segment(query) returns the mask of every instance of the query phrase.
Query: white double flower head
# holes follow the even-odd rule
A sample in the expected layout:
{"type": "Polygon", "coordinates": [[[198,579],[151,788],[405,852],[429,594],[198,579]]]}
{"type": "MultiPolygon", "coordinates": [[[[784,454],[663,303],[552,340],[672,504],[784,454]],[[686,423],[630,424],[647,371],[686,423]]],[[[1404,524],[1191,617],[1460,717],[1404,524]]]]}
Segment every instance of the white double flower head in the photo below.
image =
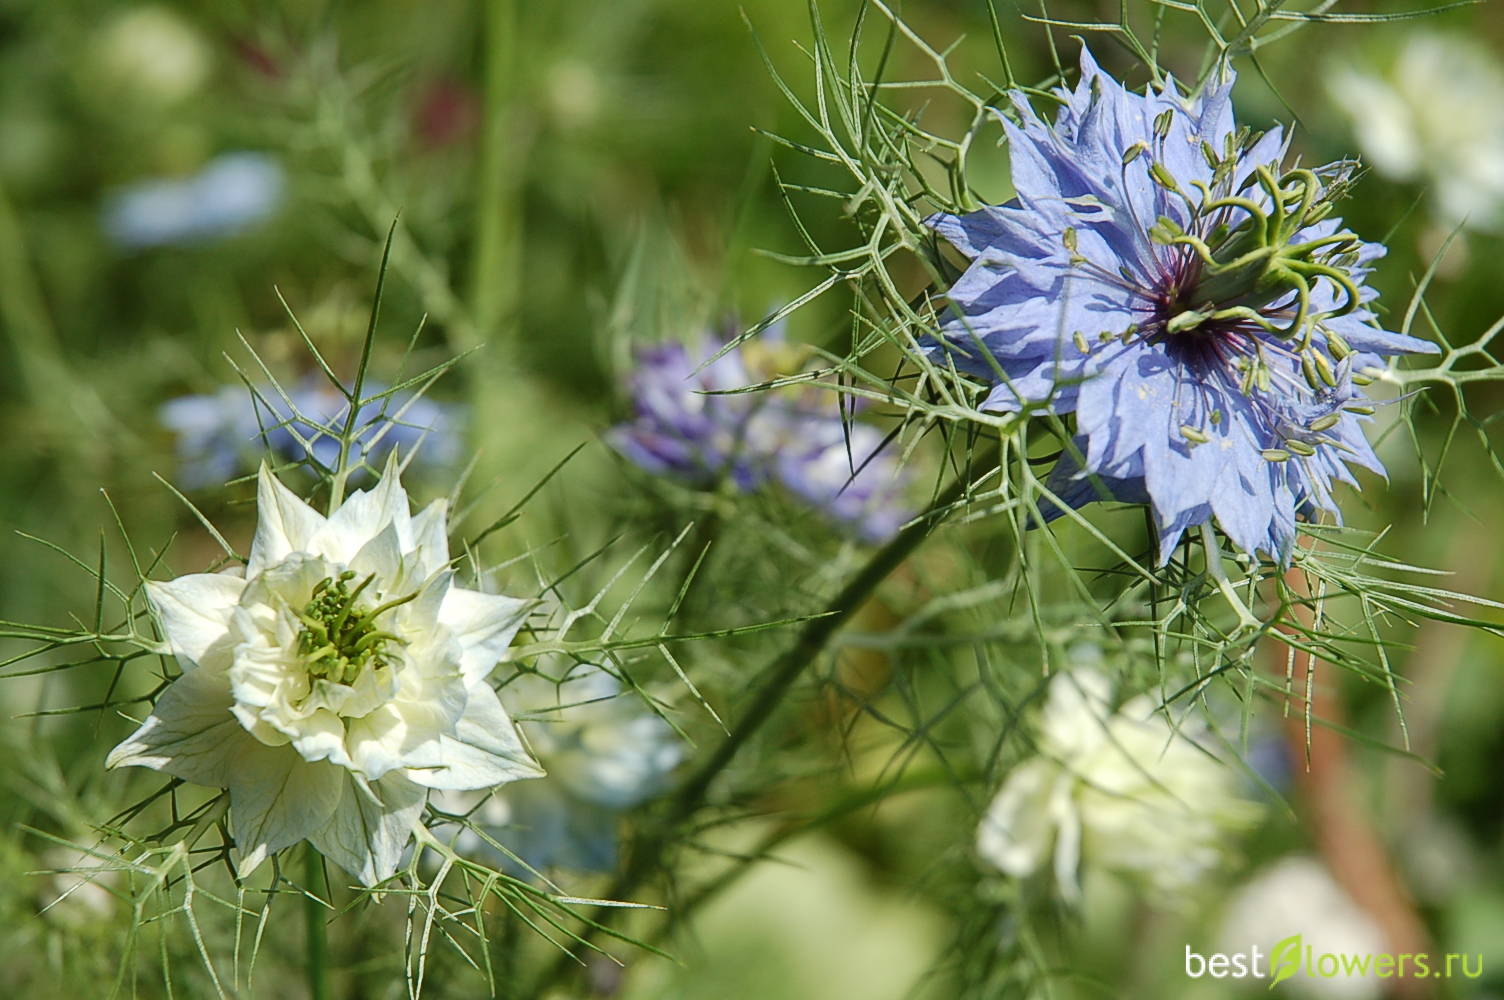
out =
{"type": "Polygon", "coordinates": [[[244,573],[196,574],[146,586],[147,596],[183,674],[164,691],[142,726],[109,755],[108,766],[145,766],[194,783],[229,789],[239,871],[246,876],[270,855],[304,840],[369,887],[392,877],[430,789],[475,790],[542,774],[486,678],[506,653],[532,602],[454,587],[442,499],[412,517],[393,462],[376,488],[354,493],[326,519],[261,468],[258,489],[258,525],[244,573]]]}
{"type": "Polygon", "coordinates": [[[1174,727],[1148,696],[1134,697],[1114,712],[1110,706],[1112,683],[1096,670],[1081,668],[1058,674],[1051,682],[1036,741],[1040,755],[1014,768],[980,823],[977,852],[1007,874],[1025,878],[1052,856],[1054,873],[1063,896],[1074,902],[1080,898],[1078,874],[1082,861],[1139,880],[1162,902],[1171,903],[1227,860],[1232,836],[1255,824],[1263,814],[1263,806],[1238,795],[1236,773],[1194,741],[1187,720],[1174,727]]]}

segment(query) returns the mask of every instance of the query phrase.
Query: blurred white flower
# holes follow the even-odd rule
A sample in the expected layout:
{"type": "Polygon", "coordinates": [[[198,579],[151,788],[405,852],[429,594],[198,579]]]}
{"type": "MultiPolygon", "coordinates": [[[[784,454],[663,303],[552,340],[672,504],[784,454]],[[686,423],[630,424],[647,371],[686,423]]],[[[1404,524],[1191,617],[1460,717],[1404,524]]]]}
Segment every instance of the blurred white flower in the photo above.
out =
{"type": "MultiPolygon", "coordinates": [[[[1384,952],[1389,947],[1373,919],[1346,895],[1322,862],[1298,856],[1285,858],[1262,871],[1239,890],[1226,910],[1218,938],[1219,951],[1249,953],[1255,944],[1267,957],[1279,941],[1298,933],[1314,954],[1363,955],[1384,952]]],[[[1382,994],[1381,983],[1376,975],[1311,976],[1299,975],[1283,981],[1284,988],[1309,997],[1337,1000],[1369,1000],[1382,994]]]]}
{"type": "Polygon", "coordinates": [[[104,208],[105,234],[119,246],[129,249],[202,241],[232,235],[272,215],[281,203],[285,184],[284,168],[271,156],[255,152],[238,152],[219,155],[195,175],[179,179],[150,179],[124,187],[113,194],[104,208]]]}
{"type": "Polygon", "coordinates": [[[189,96],[203,84],[210,70],[210,50],[203,38],[169,8],[151,5],[136,8],[117,17],[103,32],[96,43],[99,62],[118,82],[146,96],[167,104],[175,103],[189,96]]]}
{"type": "Polygon", "coordinates": [[[258,524],[245,573],[194,574],[147,586],[148,598],[183,673],[161,696],[141,729],[112,751],[107,766],[138,765],[230,791],[232,827],[244,876],[270,855],[305,839],[368,887],[391,877],[430,789],[479,789],[541,774],[487,679],[527,614],[530,602],[453,587],[442,499],[413,517],[392,461],[376,489],[355,492],[326,519],[281,485],[263,465],[258,488],[258,524]]]}
{"type": "MultiPolygon", "coordinates": [[[[618,815],[664,790],[670,773],[684,757],[684,746],[667,722],[645,709],[637,698],[623,695],[620,682],[607,672],[589,665],[576,668],[562,685],[535,674],[521,675],[501,690],[501,698],[522,726],[536,755],[549,772],[544,780],[499,790],[483,802],[465,793],[444,794],[435,803],[449,812],[463,814],[474,810],[470,820],[535,870],[553,866],[594,871],[610,870],[616,865],[618,815]]],[[[455,844],[463,854],[486,850],[483,839],[468,830],[461,833],[455,844]]]]}
{"type": "Polygon", "coordinates": [[[1465,221],[1478,230],[1504,228],[1504,70],[1485,46],[1470,39],[1434,33],[1411,33],[1389,72],[1381,75],[1344,65],[1333,65],[1326,76],[1332,98],[1352,119],[1362,153],[1378,173],[1395,181],[1416,181],[1429,185],[1440,220],[1449,227],[1465,221]]]}
{"type": "Polygon", "coordinates": [[[1171,901],[1225,862],[1229,837],[1258,821],[1263,807],[1236,794],[1236,774],[1193,741],[1190,722],[1173,727],[1146,696],[1135,697],[1114,713],[1109,707],[1112,683],[1095,670],[1081,668],[1059,674],[1052,680],[1037,739],[1040,756],[1018,765],[1008,777],[978,828],[978,853],[1004,872],[1020,878],[1032,874],[1053,854],[1054,874],[1064,897],[1079,901],[1078,871],[1083,862],[1141,880],[1160,900],[1171,901]]]}

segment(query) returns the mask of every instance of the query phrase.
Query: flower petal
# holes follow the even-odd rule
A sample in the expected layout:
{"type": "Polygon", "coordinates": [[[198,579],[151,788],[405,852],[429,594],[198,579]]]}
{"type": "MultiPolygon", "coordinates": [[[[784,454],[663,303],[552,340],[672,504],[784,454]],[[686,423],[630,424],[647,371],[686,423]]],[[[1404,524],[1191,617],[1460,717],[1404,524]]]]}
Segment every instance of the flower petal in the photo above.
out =
{"type": "Polygon", "coordinates": [[[534,602],[500,595],[493,595],[452,587],[445,596],[440,615],[440,621],[451,629],[462,648],[461,671],[467,686],[474,685],[484,679],[505,656],[513,638],[523,622],[534,602]]]}
{"type": "Polygon", "coordinates": [[[410,550],[412,543],[408,497],[401,485],[394,453],[389,458],[378,485],[370,491],[356,491],[332,514],[312,542],[313,550],[337,562],[350,563],[363,546],[389,525],[395,525],[400,550],[410,550]]]}
{"type": "Polygon", "coordinates": [[[191,574],[166,582],[148,581],[145,585],[147,596],[162,626],[170,649],[186,670],[200,665],[211,655],[228,653],[230,638],[228,626],[234,609],[245,587],[244,579],[226,574],[191,574]]]}
{"type": "Polygon", "coordinates": [[[277,564],[293,551],[309,551],[310,543],[326,519],[280,483],[272,474],[267,465],[262,463],[258,479],[258,522],[246,570],[246,579],[253,579],[270,566],[277,564]]]}
{"type": "Polygon", "coordinates": [[[347,771],[341,776],[345,784],[338,806],[327,823],[309,835],[308,839],[322,854],[369,888],[392,877],[426,800],[426,791],[395,772],[368,784],[358,775],[347,771]]]}
{"type": "Polygon", "coordinates": [[[229,786],[235,758],[251,739],[231,713],[232,698],[228,678],[222,671],[201,669],[186,672],[165,690],[140,728],[110,752],[105,767],[144,766],[188,781],[220,788],[229,786]]]}
{"type": "Polygon", "coordinates": [[[444,734],[405,759],[408,778],[429,788],[459,790],[487,788],[511,781],[544,776],[544,772],[524,746],[512,721],[493,690],[484,683],[470,689],[470,699],[453,735],[444,734]]]}
{"type": "Polygon", "coordinates": [[[978,830],[977,851],[1003,873],[1023,878],[1033,873],[1047,854],[1055,834],[1055,823],[1048,807],[1061,774],[1057,766],[1045,759],[1035,759],[1015,768],[989,807],[978,830]]]}
{"type": "Polygon", "coordinates": [[[245,743],[230,768],[232,829],[241,859],[237,867],[240,877],[248,876],[266,857],[295,844],[322,829],[341,803],[344,776],[350,772],[326,762],[309,763],[290,747],[269,747],[251,739],[245,743]]]}
{"type": "Polygon", "coordinates": [[[447,529],[447,500],[441,498],[432,502],[411,520],[411,529],[417,556],[416,576],[425,579],[444,568],[449,560],[447,529]]]}

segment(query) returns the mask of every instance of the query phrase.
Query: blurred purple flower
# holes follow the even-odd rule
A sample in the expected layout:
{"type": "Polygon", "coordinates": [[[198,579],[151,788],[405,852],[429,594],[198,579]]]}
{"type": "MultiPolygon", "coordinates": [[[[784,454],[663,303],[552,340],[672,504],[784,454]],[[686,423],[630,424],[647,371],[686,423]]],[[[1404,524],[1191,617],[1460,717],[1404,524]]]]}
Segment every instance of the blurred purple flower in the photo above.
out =
{"type": "Polygon", "coordinates": [[[692,344],[666,343],[643,347],[637,353],[638,367],[628,379],[638,418],[611,428],[607,439],[621,454],[647,471],[676,478],[698,487],[709,487],[724,479],[746,493],[775,483],[871,542],[887,541],[913,513],[900,498],[907,480],[893,449],[883,449],[884,435],[872,425],[843,421],[834,400],[826,392],[789,387],[741,393],[729,392],[773,379],[779,373],[799,370],[797,350],[772,330],[759,341],[749,341],[695,372],[725,344],[715,336],[703,335],[692,344]]]}
{"type": "MultiPolygon", "coordinates": [[[[176,434],[182,483],[190,489],[220,484],[242,471],[252,470],[266,448],[285,463],[311,460],[327,468],[338,461],[339,439],[327,431],[343,427],[349,403],[322,376],[314,374],[285,390],[292,405],[270,383],[257,386],[255,396],[243,386],[226,386],[212,394],[183,396],[165,403],[158,412],[162,425],[176,434]]],[[[453,463],[461,449],[461,419],[456,407],[403,393],[363,405],[357,415],[354,459],[379,464],[394,446],[404,454],[417,450],[416,463],[437,467],[453,463]]],[[[369,397],[385,391],[386,386],[368,379],[362,392],[369,397]]]]}
{"type": "Polygon", "coordinates": [[[180,179],[147,179],[115,191],[103,210],[105,235],[125,249],[198,242],[232,235],[270,216],[282,202],[286,179],[281,165],[266,153],[238,152],[218,156],[195,175],[180,179]]]}

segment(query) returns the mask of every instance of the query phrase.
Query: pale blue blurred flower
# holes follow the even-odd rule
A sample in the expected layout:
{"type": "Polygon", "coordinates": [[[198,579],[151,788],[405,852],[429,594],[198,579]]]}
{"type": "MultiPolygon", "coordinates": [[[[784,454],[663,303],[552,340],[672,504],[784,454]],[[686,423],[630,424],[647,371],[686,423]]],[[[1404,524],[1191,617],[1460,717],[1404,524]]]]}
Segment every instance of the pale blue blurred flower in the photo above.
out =
{"type": "Polygon", "coordinates": [[[691,344],[667,343],[644,347],[637,352],[638,366],[628,380],[638,417],[610,429],[607,440],[625,457],[650,472],[671,476],[699,487],[710,487],[724,479],[746,493],[777,483],[799,499],[873,543],[888,540],[913,513],[901,497],[908,479],[880,430],[868,424],[844,421],[831,394],[791,387],[740,393],[730,392],[800,370],[803,362],[796,349],[771,329],[758,340],[747,342],[706,365],[725,342],[706,334],[691,344]]]}
{"type": "MultiPolygon", "coordinates": [[[[594,666],[582,665],[560,685],[537,675],[520,675],[499,691],[503,703],[517,719],[547,775],[541,780],[502,789],[483,799],[473,793],[442,793],[434,803],[446,812],[469,815],[471,822],[535,870],[558,867],[581,871],[614,871],[618,861],[618,826],[621,814],[667,789],[668,777],[683,758],[686,748],[668,724],[633,697],[624,695],[618,679],[594,666]]],[[[516,873],[523,870],[470,830],[458,831],[456,846],[463,854],[484,855],[516,873]]],[[[439,835],[455,836],[456,830],[442,830],[439,835]]]]}
{"type": "Polygon", "coordinates": [[[1002,412],[1034,407],[1075,414],[1081,463],[1068,452],[1048,482],[1071,507],[1099,498],[1152,503],[1163,561],[1186,530],[1213,520],[1243,551],[1289,560],[1299,515],[1338,511],[1331,494],[1335,481],[1355,484],[1348,462],[1383,472],[1358,422],[1371,411],[1354,385],[1391,354],[1435,352],[1434,344],[1379,329],[1370,305],[1378,293],[1363,283],[1384,248],[1345,231],[1330,211],[1350,185],[1353,163],[1339,163],[1313,170],[1281,166],[1288,145],[1279,128],[1259,136],[1234,128],[1230,73],[1194,98],[1181,97],[1174,80],[1140,97],[1103,74],[1085,50],[1077,89],[1056,91],[1062,104],[1054,126],[1039,119],[1021,93],[1012,97],[1022,125],[1005,120],[1016,200],[963,216],[937,215],[929,223],[973,262],[948,293],[951,308],[930,351],[994,385],[982,408],[1002,412]]]}
{"type": "Polygon", "coordinates": [[[282,202],[286,182],[284,170],[272,156],[255,152],[237,152],[219,155],[196,174],[183,179],[149,179],[115,191],[104,208],[105,233],[116,245],[129,249],[204,241],[233,235],[272,215],[282,202]]]}
{"type": "MultiPolygon", "coordinates": [[[[286,390],[288,400],[271,384],[258,385],[254,396],[245,386],[225,386],[215,393],[180,397],[164,404],[158,413],[162,425],[176,434],[182,485],[191,489],[221,484],[241,472],[252,470],[268,448],[281,462],[300,462],[310,459],[328,469],[338,460],[339,442],[328,430],[342,428],[349,405],[325,378],[314,373],[286,390]]],[[[357,416],[356,457],[378,465],[394,446],[404,455],[416,450],[415,463],[441,468],[454,462],[462,450],[462,419],[457,407],[401,392],[389,399],[365,403],[357,416]]],[[[385,391],[386,386],[368,379],[362,392],[368,397],[385,391]]]]}

